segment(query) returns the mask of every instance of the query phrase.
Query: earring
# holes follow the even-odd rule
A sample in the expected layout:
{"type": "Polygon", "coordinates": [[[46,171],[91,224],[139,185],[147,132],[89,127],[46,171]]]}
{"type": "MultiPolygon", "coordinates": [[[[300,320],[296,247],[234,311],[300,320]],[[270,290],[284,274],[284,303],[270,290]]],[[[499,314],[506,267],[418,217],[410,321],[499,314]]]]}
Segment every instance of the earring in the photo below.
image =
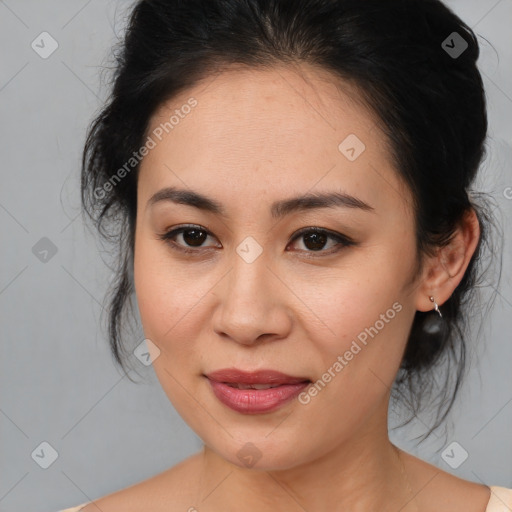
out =
{"type": "Polygon", "coordinates": [[[431,296],[429,297],[430,301],[434,303],[434,309],[439,315],[442,319],[442,315],[438,305],[434,299],[435,298],[431,296]]]}

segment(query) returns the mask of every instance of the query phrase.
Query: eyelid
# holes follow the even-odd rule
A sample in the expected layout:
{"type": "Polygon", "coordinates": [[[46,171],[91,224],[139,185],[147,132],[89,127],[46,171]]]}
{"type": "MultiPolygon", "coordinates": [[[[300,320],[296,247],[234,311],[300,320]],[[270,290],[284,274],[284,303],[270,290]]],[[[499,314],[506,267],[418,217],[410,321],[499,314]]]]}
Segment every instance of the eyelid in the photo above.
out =
{"type": "Polygon", "coordinates": [[[302,250],[294,251],[301,253],[303,257],[313,259],[332,256],[338,253],[345,248],[356,245],[356,242],[349,237],[338,232],[332,231],[328,229],[312,226],[308,227],[302,228],[293,234],[287,247],[305,234],[317,233],[325,235],[329,238],[334,239],[337,243],[329,249],[325,250],[313,251],[309,250],[309,251],[302,250]]]}
{"type": "Polygon", "coordinates": [[[195,229],[203,232],[208,236],[216,238],[210,230],[200,225],[192,224],[186,224],[184,225],[180,225],[176,227],[169,228],[163,233],[158,235],[157,238],[161,240],[170,245],[176,250],[187,253],[197,253],[206,249],[210,249],[214,247],[200,247],[194,248],[190,247],[188,248],[180,245],[176,243],[171,239],[180,234],[186,231],[195,229]]]}
{"type": "MultiPolygon", "coordinates": [[[[340,233],[324,228],[314,226],[310,226],[299,229],[291,236],[290,241],[286,247],[305,234],[317,233],[322,234],[337,241],[337,245],[329,250],[309,251],[300,250],[296,252],[304,253],[311,257],[316,257],[327,256],[335,253],[345,247],[356,245],[355,241],[349,237],[340,233]]],[[[167,229],[164,233],[157,236],[157,238],[172,246],[173,249],[186,253],[198,253],[205,250],[215,248],[211,246],[192,248],[194,247],[185,247],[176,243],[171,239],[180,234],[186,231],[195,229],[203,232],[208,236],[216,238],[210,230],[200,225],[192,224],[187,224],[167,229]]]]}
{"type": "Polygon", "coordinates": [[[292,241],[307,233],[315,233],[324,234],[346,244],[355,244],[354,240],[347,236],[338,232],[323,228],[312,226],[306,227],[300,229],[292,235],[291,240],[292,241]]]}

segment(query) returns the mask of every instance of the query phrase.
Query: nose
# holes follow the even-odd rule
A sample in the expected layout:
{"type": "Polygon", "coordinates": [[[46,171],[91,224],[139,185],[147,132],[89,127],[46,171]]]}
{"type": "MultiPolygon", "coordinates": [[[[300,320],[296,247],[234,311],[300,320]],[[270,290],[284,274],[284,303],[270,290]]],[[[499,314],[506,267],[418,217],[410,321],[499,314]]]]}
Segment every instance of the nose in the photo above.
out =
{"type": "Polygon", "coordinates": [[[286,295],[287,289],[276,275],[276,271],[269,267],[269,263],[262,255],[253,262],[248,263],[235,254],[233,260],[233,265],[227,276],[218,283],[215,295],[220,299],[212,318],[214,333],[243,345],[250,345],[258,342],[286,337],[292,327],[292,318],[290,310],[286,302],[286,295]]]}

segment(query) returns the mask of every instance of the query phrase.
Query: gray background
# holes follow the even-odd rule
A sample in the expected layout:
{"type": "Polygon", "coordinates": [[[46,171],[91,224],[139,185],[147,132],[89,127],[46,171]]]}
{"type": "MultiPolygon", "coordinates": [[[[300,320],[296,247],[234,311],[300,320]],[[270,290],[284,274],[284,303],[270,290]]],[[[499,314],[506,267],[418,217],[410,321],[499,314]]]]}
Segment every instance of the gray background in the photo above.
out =
{"type": "MultiPolygon", "coordinates": [[[[200,441],[175,412],[150,368],[140,364],[140,385],[133,384],[113,365],[99,317],[110,273],[103,260],[100,246],[81,221],[79,195],[79,163],[86,127],[109,92],[101,82],[100,67],[109,63],[109,49],[122,33],[131,2],[90,0],[0,0],[0,108],[1,180],[0,197],[1,247],[0,294],[2,351],[0,379],[1,466],[0,511],[51,512],[90,500],[153,476],[200,449],[200,441]],[[44,31],[49,32],[59,45],[54,53],[43,60],[30,45],[44,31]],[[42,469],[30,456],[45,441],[59,453],[49,469],[42,469]],[[58,250],[41,262],[32,250],[46,236],[58,250]]],[[[512,203],[510,166],[512,151],[512,38],[510,34],[512,0],[452,0],[447,3],[479,34],[483,52],[480,62],[488,98],[490,128],[489,153],[483,165],[481,188],[493,195],[505,235],[503,273],[494,308],[479,332],[475,329],[470,347],[474,353],[469,378],[448,421],[446,435],[441,431],[417,447],[412,438],[424,432],[428,417],[390,434],[392,440],[408,451],[458,476],[490,485],[512,486],[512,348],[510,332],[512,304],[510,244],[512,203]],[[442,457],[443,449],[456,440],[470,455],[457,469],[451,468],[442,457]]]]}

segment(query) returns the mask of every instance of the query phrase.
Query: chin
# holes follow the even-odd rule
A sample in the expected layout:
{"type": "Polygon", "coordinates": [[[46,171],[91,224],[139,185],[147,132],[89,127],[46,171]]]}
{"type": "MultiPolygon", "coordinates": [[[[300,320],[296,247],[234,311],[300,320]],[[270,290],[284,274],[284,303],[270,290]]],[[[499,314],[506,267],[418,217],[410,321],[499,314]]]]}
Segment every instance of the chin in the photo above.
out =
{"type": "Polygon", "coordinates": [[[258,435],[248,433],[245,437],[239,431],[237,436],[232,437],[224,436],[224,442],[220,442],[219,437],[215,435],[212,441],[206,440],[205,444],[218,455],[228,462],[242,469],[262,471],[272,471],[287,470],[307,462],[305,453],[299,452],[297,448],[304,444],[298,439],[288,436],[284,439],[278,436],[271,438],[274,434],[268,435],[269,429],[264,434],[258,435]]]}

